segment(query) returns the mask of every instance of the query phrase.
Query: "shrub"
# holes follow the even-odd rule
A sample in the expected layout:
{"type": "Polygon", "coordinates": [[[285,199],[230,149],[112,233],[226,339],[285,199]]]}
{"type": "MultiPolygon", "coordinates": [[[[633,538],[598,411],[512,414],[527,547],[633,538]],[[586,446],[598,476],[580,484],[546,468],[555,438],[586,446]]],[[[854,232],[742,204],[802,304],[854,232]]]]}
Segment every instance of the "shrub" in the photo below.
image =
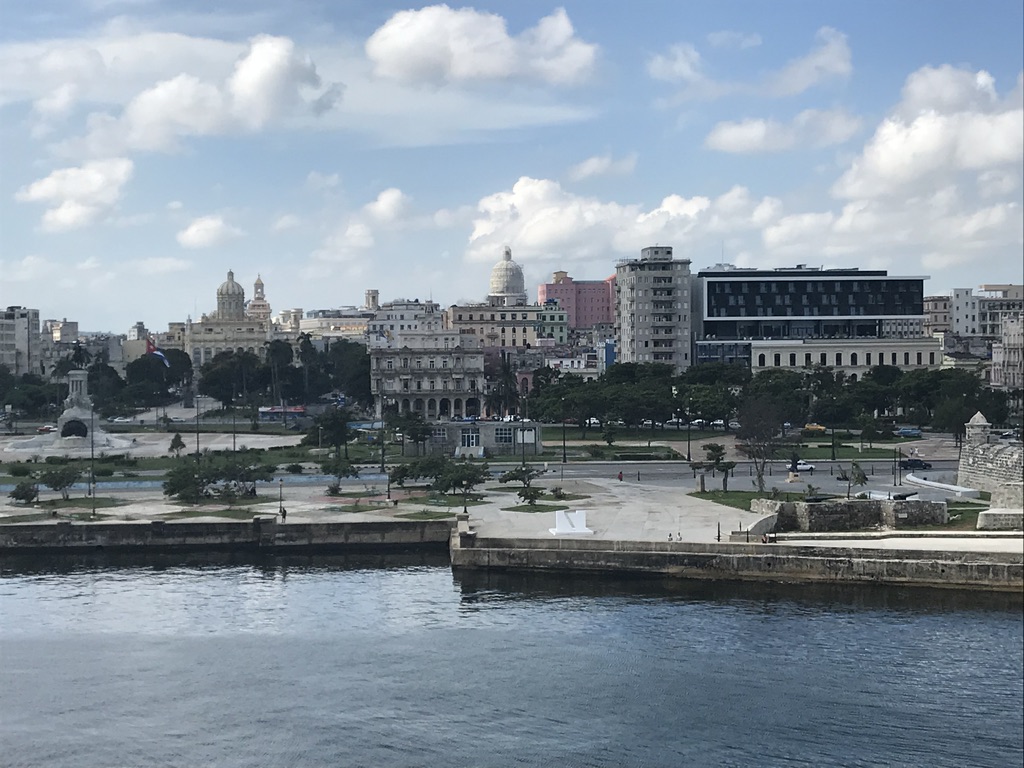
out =
{"type": "Polygon", "coordinates": [[[38,496],[38,488],[33,481],[22,481],[16,485],[14,489],[9,493],[9,497],[13,500],[22,502],[27,504],[35,501],[38,496]]]}
{"type": "Polygon", "coordinates": [[[8,465],[7,472],[13,477],[29,477],[32,473],[31,468],[25,465],[17,464],[8,465]]]}
{"type": "Polygon", "coordinates": [[[552,497],[557,500],[562,500],[566,498],[566,494],[560,486],[557,486],[552,488],[550,492],[552,497]]]}
{"type": "Polygon", "coordinates": [[[327,487],[326,492],[328,496],[334,497],[339,496],[341,492],[341,488],[340,484],[336,482],[331,482],[327,487]]]}
{"type": "Polygon", "coordinates": [[[113,476],[114,470],[109,467],[96,467],[94,474],[97,477],[109,477],[113,476]]]}
{"type": "Polygon", "coordinates": [[[47,456],[44,460],[46,464],[55,465],[65,465],[69,464],[71,460],[70,457],[64,456],[47,456]]]}
{"type": "Polygon", "coordinates": [[[594,458],[601,458],[604,454],[604,450],[602,446],[594,445],[590,445],[586,447],[587,454],[594,458]]]}
{"type": "Polygon", "coordinates": [[[303,466],[299,463],[290,463],[285,468],[288,473],[295,474],[302,474],[303,470],[303,466]]]}

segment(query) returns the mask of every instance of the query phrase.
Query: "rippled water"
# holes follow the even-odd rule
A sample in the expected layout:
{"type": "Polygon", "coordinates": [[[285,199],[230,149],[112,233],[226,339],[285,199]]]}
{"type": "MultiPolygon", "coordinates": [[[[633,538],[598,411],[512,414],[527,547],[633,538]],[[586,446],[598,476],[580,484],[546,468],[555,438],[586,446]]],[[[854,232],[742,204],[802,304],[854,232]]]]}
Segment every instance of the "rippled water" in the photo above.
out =
{"type": "Polygon", "coordinates": [[[188,560],[51,561],[41,566],[6,563],[0,573],[0,764],[7,766],[725,766],[1020,766],[1024,749],[1024,632],[1019,597],[907,590],[842,589],[536,577],[454,576],[442,560],[308,558],[251,562],[222,557],[188,560]]]}

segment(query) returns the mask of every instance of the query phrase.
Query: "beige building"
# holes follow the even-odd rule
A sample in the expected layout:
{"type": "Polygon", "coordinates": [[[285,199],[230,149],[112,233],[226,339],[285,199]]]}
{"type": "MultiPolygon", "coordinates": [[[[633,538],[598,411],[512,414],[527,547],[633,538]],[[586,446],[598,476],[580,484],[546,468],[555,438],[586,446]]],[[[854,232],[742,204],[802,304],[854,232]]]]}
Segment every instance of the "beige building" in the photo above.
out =
{"type": "Polygon", "coordinates": [[[27,373],[40,373],[40,321],[39,310],[15,306],[10,306],[0,312],[0,365],[4,365],[13,375],[20,376],[27,373]]]}
{"type": "Polygon", "coordinates": [[[1000,285],[981,285],[977,294],[971,289],[955,289],[953,293],[951,317],[953,333],[962,336],[979,336],[989,338],[1000,338],[1002,319],[1006,313],[1017,313],[1024,309],[1024,285],[998,284],[1000,285]]]}
{"type": "Polygon", "coordinates": [[[465,349],[458,333],[442,327],[440,306],[434,302],[397,300],[379,306],[367,324],[366,340],[370,355],[371,387],[375,400],[375,411],[379,419],[386,408],[396,407],[400,410],[419,413],[429,420],[481,416],[485,389],[483,351],[477,348],[465,349]]]}
{"type": "Polygon", "coordinates": [[[935,296],[925,296],[924,301],[925,318],[922,332],[929,337],[934,333],[945,333],[951,331],[952,325],[951,314],[952,298],[947,295],[939,295],[935,296]]]}
{"type": "Polygon", "coordinates": [[[894,339],[866,338],[862,339],[770,339],[749,341],[751,358],[751,371],[755,374],[763,370],[774,368],[800,369],[817,365],[827,366],[842,372],[852,379],[859,379],[872,368],[878,365],[896,366],[905,371],[917,369],[937,369],[943,365],[942,341],[938,338],[894,339]]]}
{"type": "Polygon", "coordinates": [[[537,346],[539,339],[550,339],[556,344],[565,344],[568,336],[568,324],[567,313],[556,304],[536,305],[494,306],[483,304],[454,305],[443,311],[444,327],[458,333],[463,347],[476,349],[499,348],[528,348],[537,346]]]}
{"type": "MultiPolygon", "coordinates": [[[[256,317],[247,312],[244,289],[234,278],[234,272],[228,271],[226,280],[218,288],[216,293],[217,307],[214,312],[202,315],[199,321],[188,319],[180,327],[180,348],[190,355],[195,371],[224,351],[249,352],[262,358],[265,354],[265,346],[273,337],[273,329],[270,319],[270,308],[265,299],[262,281],[257,279],[255,295],[261,300],[256,304],[256,317]]],[[[178,324],[171,324],[167,333],[157,340],[159,346],[174,347],[179,335],[178,324]]]]}
{"type": "Polygon", "coordinates": [[[1001,339],[992,345],[991,386],[996,389],[1015,391],[1024,390],[1024,313],[1019,312],[1004,316],[1001,327],[1001,339]]]}

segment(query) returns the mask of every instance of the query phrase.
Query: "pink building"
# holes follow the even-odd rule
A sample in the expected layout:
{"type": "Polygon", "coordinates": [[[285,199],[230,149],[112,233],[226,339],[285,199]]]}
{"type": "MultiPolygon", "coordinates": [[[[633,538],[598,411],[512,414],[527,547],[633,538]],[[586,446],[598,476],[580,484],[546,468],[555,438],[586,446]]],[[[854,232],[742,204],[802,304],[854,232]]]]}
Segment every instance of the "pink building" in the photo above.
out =
{"type": "Polygon", "coordinates": [[[569,329],[587,329],[599,324],[611,324],[614,320],[614,295],[615,275],[603,280],[574,281],[565,271],[558,271],[553,274],[552,283],[538,285],[538,303],[542,305],[549,300],[556,300],[567,313],[569,329]]]}

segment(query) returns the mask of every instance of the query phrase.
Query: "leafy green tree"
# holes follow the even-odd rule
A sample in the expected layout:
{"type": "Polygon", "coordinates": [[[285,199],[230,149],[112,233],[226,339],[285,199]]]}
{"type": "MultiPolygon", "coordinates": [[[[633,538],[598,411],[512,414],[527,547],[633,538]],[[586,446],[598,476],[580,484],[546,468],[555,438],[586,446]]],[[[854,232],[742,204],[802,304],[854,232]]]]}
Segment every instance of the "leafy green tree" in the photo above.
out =
{"type": "Polygon", "coordinates": [[[180,433],[176,432],[171,441],[169,448],[169,452],[174,454],[176,457],[180,457],[181,451],[185,449],[186,446],[182,438],[180,433]]]}
{"type": "Polygon", "coordinates": [[[544,488],[525,486],[517,490],[517,495],[523,502],[532,507],[535,506],[540,497],[544,494],[544,488]]]}
{"type": "Polygon", "coordinates": [[[406,411],[394,416],[391,420],[392,425],[403,434],[402,449],[404,456],[405,442],[412,442],[416,447],[416,456],[420,454],[422,446],[429,440],[432,428],[426,421],[422,413],[410,411],[406,411]]]}
{"type": "Polygon", "coordinates": [[[331,386],[361,405],[368,406],[373,403],[373,394],[370,389],[370,358],[366,345],[346,340],[332,342],[327,352],[327,357],[331,380],[331,386]]]}
{"type": "Polygon", "coordinates": [[[765,473],[768,462],[773,458],[781,442],[780,437],[782,419],[777,408],[769,401],[765,402],[754,396],[749,396],[740,406],[739,419],[742,426],[736,432],[738,443],[736,448],[751,460],[755,473],[758,491],[763,493],[765,489],[765,473]]]}
{"type": "Polygon", "coordinates": [[[468,510],[468,499],[474,488],[483,483],[490,477],[486,463],[478,464],[463,461],[461,462],[448,462],[444,469],[435,479],[433,485],[434,489],[442,493],[458,492],[463,496],[464,512],[468,510]]]}
{"type": "Polygon", "coordinates": [[[324,473],[334,476],[339,483],[345,477],[359,477],[359,468],[353,464],[346,458],[342,457],[336,453],[329,458],[324,460],[321,464],[321,468],[324,473]]]}
{"type": "Polygon", "coordinates": [[[46,470],[40,476],[39,481],[54,491],[60,493],[63,500],[69,499],[69,489],[82,478],[82,471],[73,465],[66,465],[55,468],[46,470]]]}
{"type": "Polygon", "coordinates": [[[13,501],[28,504],[33,503],[38,497],[38,486],[34,481],[29,480],[18,482],[12,491],[8,494],[13,501]]]}
{"type": "Polygon", "coordinates": [[[518,466],[502,474],[499,478],[499,482],[503,484],[510,482],[520,482],[525,489],[531,487],[532,481],[543,475],[546,471],[528,464],[518,466]]]}
{"type": "Polygon", "coordinates": [[[728,480],[729,472],[735,468],[737,462],[725,460],[726,450],[723,445],[715,443],[706,443],[703,447],[706,456],[706,460],[702,462],[694,462],[690,465],[695,469],[700,470],[709,470],[713,472],[718,471],[722,473],[722,483],[723,491],[728,491],[728,480]]]}
{"type": "Polygon", "coordinates": [[[240,396],[244,402],[257,402],[249,396],[263,392],[267,389],[269,382],[268,369],[254,353],[227,351],[220,353],[202,366],[200,373],[199,390],[200,394],[216,399],[225,407],[229,406],[240,396]]]}
{"type": "Polygon", "coordinates": [[[163,485],[163,494],[183,502],[194,504],[210,494],[209,487],[216,479],[211,467],[206,463],[199,466],[193,459],[180,459],[167,471],[163,485]]]}
{"type": "Polygon", "coordinates": [[[349,425],[351,414],[346,408],[329,408],[316,418],[303,439],[303,444],[316,446],[322,443],[333,447],[335,456],[341,456],[344,449],[344,457],[347,462],[349,458],[348,447],[349,441],[355,436],[355,432],[349,425]]]}
{"type": "Polygon", "coordinates": [[[218,467],[223,487],[230,495],[256,496],[257,481],[270,481],[273,477],[273,467],[263,464],[257,452],[248,451],[238,453],[229,457],[226,462],[218,467]]]}

